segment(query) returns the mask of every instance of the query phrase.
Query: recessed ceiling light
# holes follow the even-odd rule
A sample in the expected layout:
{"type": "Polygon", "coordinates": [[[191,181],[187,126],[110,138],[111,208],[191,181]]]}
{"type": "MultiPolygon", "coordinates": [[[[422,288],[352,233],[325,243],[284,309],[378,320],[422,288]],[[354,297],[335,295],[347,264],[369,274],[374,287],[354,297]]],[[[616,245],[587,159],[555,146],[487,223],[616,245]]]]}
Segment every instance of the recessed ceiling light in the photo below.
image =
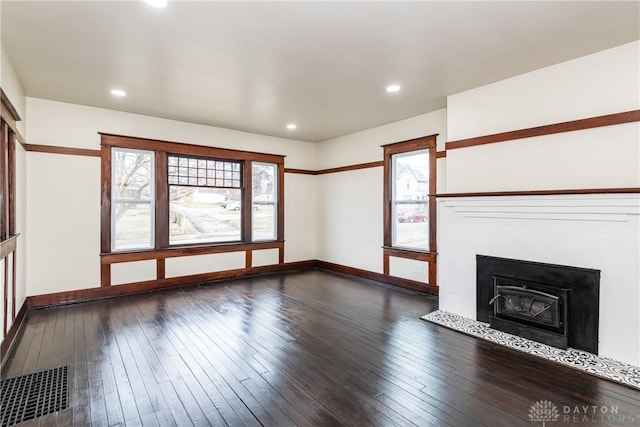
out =
{"type": "Polygon", "coordinates": [[[397,84],[391,84],[386,87],[386,91],[389,93],[395,93],[400,91],[401,90],[401,86],[397,84]]]}
{"type": "Polygon", "coordinates": [[[118,89],[112,89],[111,92],[112,95],[118,97],[124,97],[126,96],[126,92],[124,90],[118,89]]]}
{"type": "Polygon", "coordinates": [[[151,6],[157,8],[165,8],[167,5],[167,0],[145,0],[146,3],[151,6]]]}
{"type": "Polygon", "coordinates": [[[288,123],[286,126],[287,129],[292,130],[296,129],[297,127],[298,126],[294,123],[288,123]]]}

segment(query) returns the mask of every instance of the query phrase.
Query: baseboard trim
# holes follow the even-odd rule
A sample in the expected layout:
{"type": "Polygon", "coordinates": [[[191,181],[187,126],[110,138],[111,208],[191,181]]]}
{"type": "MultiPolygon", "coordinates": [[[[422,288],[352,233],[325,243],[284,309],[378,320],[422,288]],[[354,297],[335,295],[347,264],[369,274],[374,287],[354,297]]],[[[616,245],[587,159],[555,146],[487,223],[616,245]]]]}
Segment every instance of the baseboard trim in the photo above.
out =
{"type": "Polygon", "coordinates": [[[7,357],[11,350],[13,345],[17,338],[27,316],[28,310],[28,303],[26,299],[17,313],[16,317],[7,332],[7,334],[4,338],[0,347],[0,366],[4,369],[4,364],[7,359],[7,357]]]}
{"type": "Polygon", "coordinates": [[[438,295],[439,287],[411,280],[383,274],[333,263],[324,261],[316,260],[315,264],[317,268],[355,276],[407,289],[425,293],[436,296],[438,295]]]}
{"type": "Polygon", "coordinates": [[[99,287],[77,290],[32,296],[27,298],[28,308],[35,309],[84,302],[99,299],[135,294],[164,289],[169,289],[184,286],[190,286],[219,280],[252,276],[270,273],[313,268],[315,264],[315,260],[307,260],[280,264],[215,272],[195,275],[176,277],[103,287],[99,287]]]}
{"type": "Polygon", "coordinates": [[[438,287],[415,281],[319,260],[305,260],[293,262],[264,266],[223,271],[186,276],[175,277],[102,287],[98,287],[31,296],[27,298],[22,308],[35,309],[86,302],[94,300],[142,293],[185,286],[191,286],[220,280],[238,278],[280,272],[318,268],[371,280],[394,286],[438,296],[438,287]]]}

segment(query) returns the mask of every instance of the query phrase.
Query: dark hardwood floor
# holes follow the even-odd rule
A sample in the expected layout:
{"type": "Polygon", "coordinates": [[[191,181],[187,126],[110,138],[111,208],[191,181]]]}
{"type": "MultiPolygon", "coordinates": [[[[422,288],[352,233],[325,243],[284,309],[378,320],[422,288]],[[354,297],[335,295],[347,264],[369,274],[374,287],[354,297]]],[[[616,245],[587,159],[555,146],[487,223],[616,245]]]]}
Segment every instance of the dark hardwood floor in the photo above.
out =
{"type": "Polygon", "coordinates": [[[529,418],[529,410],[536,401],[548,400],[558,407],[559,419],[546,425],[640,426],[640,392],[635,390],[422,321],[418,317],[438,308],[436,298],[327,272],[314,270],[272,275],[103,300],[30,312],[21,336],[2,372],[2,379],[65,365],[70,366],[70,409],[23,424],[69,426],[187,426],[191,425],[238,426],[431,426],[542,426],[529,418]],[[587,414],[576,415],[573,408],[586,408],[587,414]],[[602,407],[608,408],[608,416],[602,416],[602,407]]]}

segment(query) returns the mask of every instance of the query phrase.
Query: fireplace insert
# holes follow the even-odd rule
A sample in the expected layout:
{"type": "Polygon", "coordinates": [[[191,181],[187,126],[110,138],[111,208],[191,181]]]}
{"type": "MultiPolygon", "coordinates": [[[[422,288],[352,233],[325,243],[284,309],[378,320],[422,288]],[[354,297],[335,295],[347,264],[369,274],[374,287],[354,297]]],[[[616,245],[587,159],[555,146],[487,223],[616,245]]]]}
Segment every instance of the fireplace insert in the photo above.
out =
{"type": "Polygon", "coordinates": [[[511,318],[517,319],[540,326],[549,327],[556,329],[560,329],[564,324],[564,316],[563,309],[565,305],[561,297],[547,293],[529,289],[525,286],[520,286],[498,285],[495,291],[496,296],[489,303],[494,306],[494,315],[498,317],[511,318]]]}
{"type": "Polygon", "coordinates": [[[563,349],[570,347],[587,351],[597,354],[598,347],[599,297],[600,271],[589,269],[477,255],[477,320],[489,323],[492,328],[506,332],[563,349]]]}
{"type": "Polygon", "coordinates": [[[568,345],[567,332],[567,313],[569,290],[561,288],[550,288],[544,285],[518,279],[498,276],[493,276],[494,288],[493,297],[488,303],[493,307],[493,314],[490,318],[490,324],[493,328],[566,349],[568,345]]]}

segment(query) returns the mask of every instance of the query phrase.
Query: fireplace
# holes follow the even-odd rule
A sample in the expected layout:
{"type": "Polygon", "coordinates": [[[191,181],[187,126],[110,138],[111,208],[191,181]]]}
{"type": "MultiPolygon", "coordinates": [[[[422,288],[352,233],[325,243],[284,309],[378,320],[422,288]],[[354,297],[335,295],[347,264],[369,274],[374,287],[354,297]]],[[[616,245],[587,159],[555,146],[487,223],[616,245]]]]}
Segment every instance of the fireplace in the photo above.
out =
{"type": "Polygon", "coordinates": [[[492,328],[564,349],[570,347],[598,354],[599,270],[556,265],[477,255],[477,319],[489,323],[492,328]]]}

